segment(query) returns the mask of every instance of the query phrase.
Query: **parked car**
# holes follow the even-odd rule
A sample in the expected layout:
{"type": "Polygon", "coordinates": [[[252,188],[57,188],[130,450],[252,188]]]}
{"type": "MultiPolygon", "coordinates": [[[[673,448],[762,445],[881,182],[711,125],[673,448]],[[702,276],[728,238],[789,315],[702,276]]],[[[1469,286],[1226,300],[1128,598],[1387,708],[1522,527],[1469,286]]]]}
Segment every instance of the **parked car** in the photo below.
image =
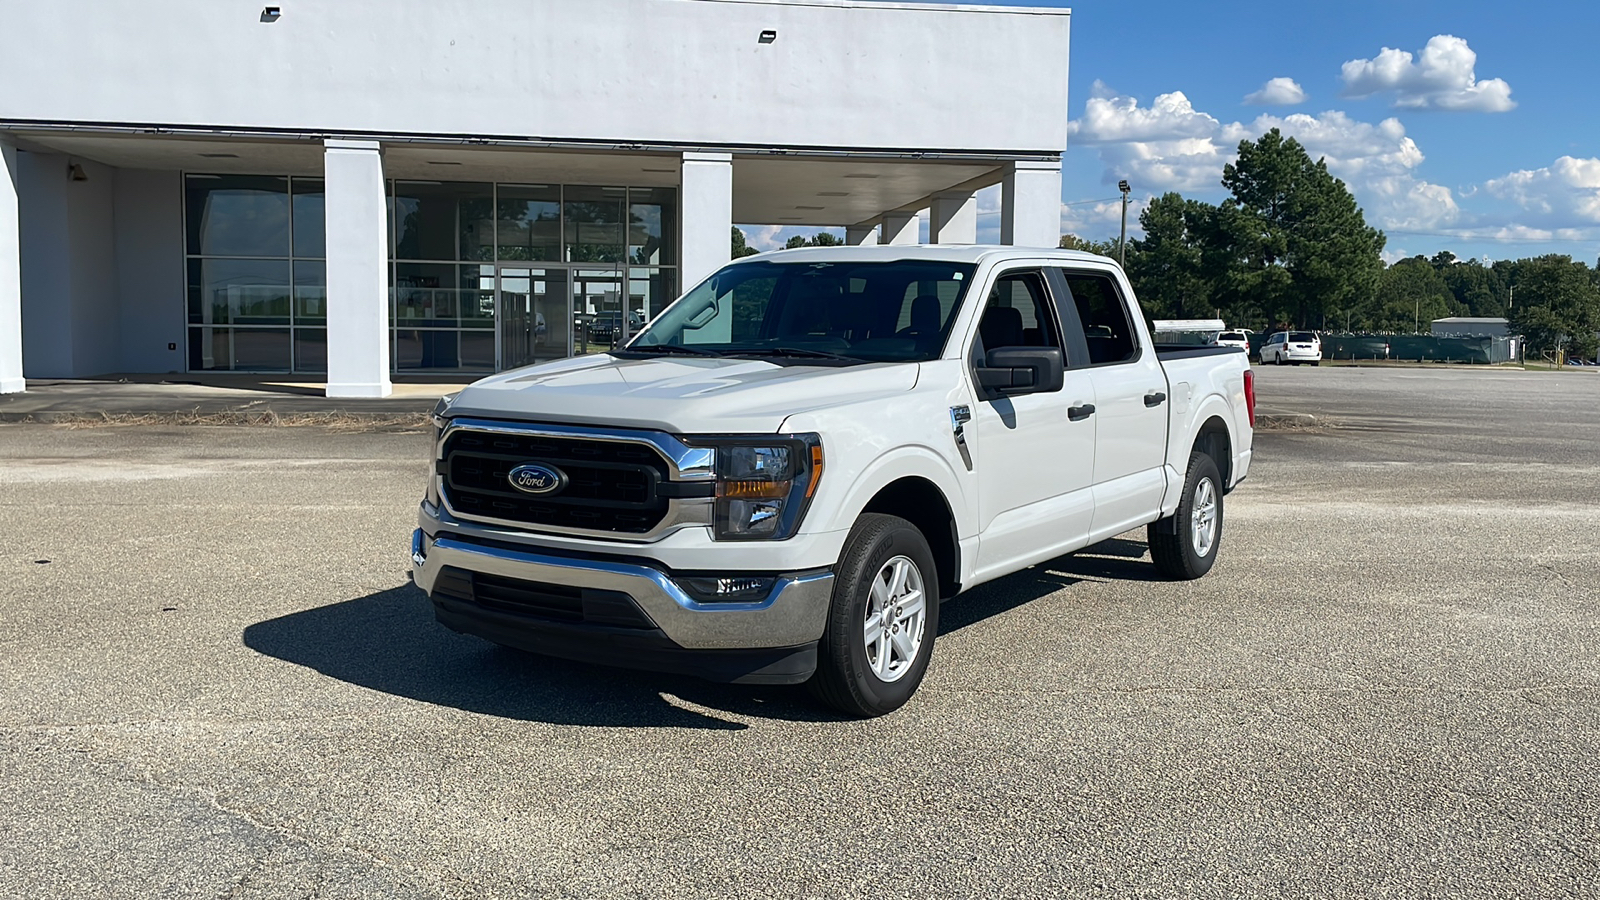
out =
{"type": "Polygon", "coordinates": [[[1322,357],[1320,339],[1316,333],[1307,331],[1293,331],[1289,332],[1277,332],[1271,335],[1261,348],[1259,357],[1263,363],[1284,364],[1318,364],[1322,357]]]}
{"type": "Polygon", "coordinates": [[[1241,331],[1225,331],[1219,333],[1212,341],[1213,346],[1220,346],[1235,347],[1244,350],[1248,355],[1250,351],[1248,333],[1241,331]]]}
{"type": "Polygon", "coordinates": [[[1254,416],[1253,372],[1231,347],[1155,347],[1126,277],[1114,261],[1078,252],[990,247],[884,247],[806,248],[752,256],[724,266],[661,313],[623,348],[497,374],[467,387],[435,408],[433,462],[411,547],[414,575],[445,627],[541,654],[746,683],[807,683],[819,700],[855,716],[880,716],[906,703],[923,679],[939,630],[940,603],[966,590],[1144,525],[1155,568],[1170,579],[1194,579],[1211,570],[1223,537],[1224,496],[1250,472],[1254,416]]]}

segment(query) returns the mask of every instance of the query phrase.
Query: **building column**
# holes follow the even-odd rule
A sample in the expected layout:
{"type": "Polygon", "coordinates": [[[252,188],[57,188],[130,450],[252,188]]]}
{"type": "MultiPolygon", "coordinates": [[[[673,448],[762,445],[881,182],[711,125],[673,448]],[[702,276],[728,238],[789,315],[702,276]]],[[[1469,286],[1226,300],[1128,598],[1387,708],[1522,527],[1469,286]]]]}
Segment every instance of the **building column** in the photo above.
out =
{"type": "Polygon", "coordinates": [[[385,397],[391,395],[386,200],[380,145],[377,141],[325,140],[325,199],[328,366],[326,396],[345,398],[385,397]]]}
{"type": "Polygon", "coordinates": [[[731,260],[731,244],[733,191],[731,153],[684,152],[682,156],[679,204],[681,217],[680,230],[680,286],[685,293],[731,260]]]}
{"type": "Polygon", "coordinates": [[[878,245],[879,239],[876,225],[867,224],[863,225],[848,226],[846,230],[845,241],[848,246],[873,246],[878,245]]]}
{"type": "Polygon", "coordinates": [[[25,390],[22,359],[21,283],[17,151],[10,143],[0,142],[0,393],[19,393],[25,390]]]}
{"type": "Polygon", "coordinates": [[[977,240],[977,201],[974,191],[950,191],[935,194],[932,199],[930,226],[930,244],[975,244],[977,240]]]}
{"type": "Polygon", "coordinates": [[[880,243],[887,245],[914,245],[919,243],[919,236],[920,225],[917,214],[913,212],[890,212],[883,215],[880,243]]]}
{"type": "Polygon", "coordinates": [[[1011,164],[1002,182],[1001,244],[1047,248],[1057,248],[1061,235],[1061,208],[1060,203],[1062,172],[1060,162],[1020,161],[1011,164]]]}

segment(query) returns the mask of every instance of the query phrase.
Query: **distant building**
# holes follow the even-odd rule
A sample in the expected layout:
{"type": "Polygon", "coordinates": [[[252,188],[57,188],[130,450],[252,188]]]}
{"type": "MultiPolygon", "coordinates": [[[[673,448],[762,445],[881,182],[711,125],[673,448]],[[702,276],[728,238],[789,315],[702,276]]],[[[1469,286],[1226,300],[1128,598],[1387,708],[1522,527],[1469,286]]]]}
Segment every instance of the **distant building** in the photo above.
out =
{"type": "Polygon", "coordinates": [[[1432,335],[1462,335],[1504,337],[1512,336],[1513,332],[1506,318],[1500,317],[1448,317],[1432,321],[1431,330],[1432,335]]]}

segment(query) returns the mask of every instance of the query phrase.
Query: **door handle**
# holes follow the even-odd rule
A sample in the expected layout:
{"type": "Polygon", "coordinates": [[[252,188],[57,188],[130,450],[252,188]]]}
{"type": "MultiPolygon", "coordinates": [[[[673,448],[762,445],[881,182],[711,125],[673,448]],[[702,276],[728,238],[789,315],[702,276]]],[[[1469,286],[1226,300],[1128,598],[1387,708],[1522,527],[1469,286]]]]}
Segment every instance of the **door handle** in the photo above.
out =
{"type": "Polygon", "coordinates": [[[1080,421],[1087,418],[1095,413],[1096,407],[1092,404],[1086,404],[1079,406],[1073,406],[1068,408],[1068,417],[1070,421],[1080,421]]]}
{"type": "Polygon", "coordinates": [[[1166,394],[1161,392],[1152,392],[1145,395],[1144,402],[1146,407],[1156,407],[1166,401],[1166,394]]]}

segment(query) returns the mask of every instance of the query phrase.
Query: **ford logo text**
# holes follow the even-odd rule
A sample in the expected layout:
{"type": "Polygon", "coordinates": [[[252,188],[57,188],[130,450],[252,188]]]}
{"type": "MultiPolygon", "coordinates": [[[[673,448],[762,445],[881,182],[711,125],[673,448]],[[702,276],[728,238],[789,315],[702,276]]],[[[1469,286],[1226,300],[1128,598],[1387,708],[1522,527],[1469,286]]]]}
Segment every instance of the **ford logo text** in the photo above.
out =
{"type": "Polygon", "coordinates": [[[512,487],[521,492],[540,495],[553,493],[565,486],[567,480],[564,473],[552,466],[531,463],[515,466],[508,474],[508,479],[512,487]]]}

